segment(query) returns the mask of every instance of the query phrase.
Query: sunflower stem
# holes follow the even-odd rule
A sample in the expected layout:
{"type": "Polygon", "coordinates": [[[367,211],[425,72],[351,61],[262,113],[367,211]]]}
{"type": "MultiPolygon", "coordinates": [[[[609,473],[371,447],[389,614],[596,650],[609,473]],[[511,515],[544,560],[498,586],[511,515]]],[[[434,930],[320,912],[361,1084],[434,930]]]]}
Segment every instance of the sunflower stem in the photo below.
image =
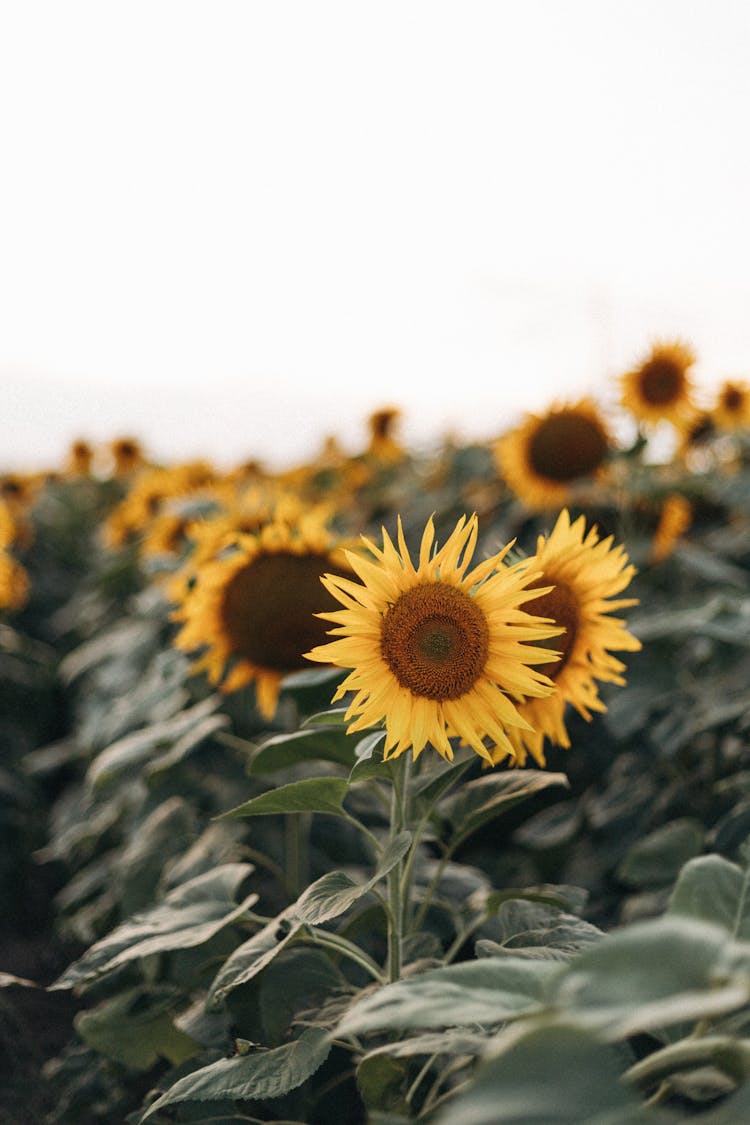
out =
{"type": "MultiPolygon", "coordinates": [[[[391,982],[399,980],[401,975],[403,955],[404,921],[406,914],[406,897],[402,883],[405,861],[404,858],[392,868],[387,877],[388,910],[388,977],[391,982]]],[[[390,824],[390,840],[394,840],[397,835],[407,826],[409,818],[408,799],[408,784],[410,772],[411,758],[407,751],[401,758],[403,765],[393,773],[390,824]]]]}

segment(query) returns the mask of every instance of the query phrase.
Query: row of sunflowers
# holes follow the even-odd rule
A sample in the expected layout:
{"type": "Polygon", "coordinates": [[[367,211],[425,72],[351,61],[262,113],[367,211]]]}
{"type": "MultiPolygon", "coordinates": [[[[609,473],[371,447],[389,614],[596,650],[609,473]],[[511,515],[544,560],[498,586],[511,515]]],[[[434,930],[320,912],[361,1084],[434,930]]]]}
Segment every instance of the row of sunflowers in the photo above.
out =
{"type": "Polygon", "coordinates": [[[400,439],[397,407],[372,414],[367,448],[350,454],[331,436],[313,461],[274,472],[254,460],[222,470],[208,462],[157,464],[135,438],[73,443],[62,468],[0,476],[0,630],[2,890],[9,904],[0,967],[0,1047],[10,1063],[1,1106],[8,1120],[74,1124],[165,1122],[499,1122],[741,1122],[750,1110],[750,845],[750,629],[750,384],[734,378],[701,395],[689,346],[661,342],[619,380],[616,409],[588,399],[557,403],[485,443],[444,438],[429,449],[411,450],[400,439]]]}

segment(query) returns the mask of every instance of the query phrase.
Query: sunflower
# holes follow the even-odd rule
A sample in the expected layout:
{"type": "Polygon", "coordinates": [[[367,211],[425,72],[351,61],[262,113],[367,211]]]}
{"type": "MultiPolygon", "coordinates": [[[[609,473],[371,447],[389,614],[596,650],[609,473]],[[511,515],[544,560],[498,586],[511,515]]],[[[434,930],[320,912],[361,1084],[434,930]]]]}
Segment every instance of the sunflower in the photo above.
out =
{"type": "Polygon", "coordinates": [[[179,464],[171,468],[156,468],[144,469],[137,477],[125,496],[109,514],[102,527],[102,540],[108,549],[117,549],[147,533],[156,518],[163,513],[167,502],[176,497],[183,497],[196,494],[198,490],[212,488],[215,477],[214,469],[204,461],[179,464]]]}
{"type": "Polygon", "coordinates": [[[678,493],[671,493],[665,497],[651,546],[650,559],[653,563],[662,562],[673,554],[675,546],[678,541],[691,524],[693,516],[693,510],[690,501],[684,496],[678,493]]]}
{"type": "Polygon", "coordinates": [[[545,764],[543,746],[545,738],[566,749],[570,744],[564,721],[565,705],[569,702],[585,719],[590,720],[592,711],[603,712],[606,708],[599,698],[596,680],[623,685],[625,665],[612,655],[612,650],[639,651],[641,643],[627,631],[623,622],[610,616],[611,612],[636,604],[636,599],[617,599],[636,573],[621,546],[613,547],[613,538],[600,539],[595,526],[586,531],[584,515],[572,523],[568,511],[564,508],[549,536],[539,536],[535,555],[525,561],[535,574],[529,586],[540,589],[540,595],[527,603],[527,611],[550,619],[564,630],[554,644],[560,659],[539,669],[552,679],[557,691],[546,698],[525,700],[518,708],[532,729],[513,731],[510,736],[518,764],[524,764],[528,751],[541,766],[545,764]]]}
{"type": "Polygon", "coordinates": [[[656,423],[666,420],[678,426],[695,411],[694,388],[688,373],[696,360],[695,353],[688,345],[680,341],[663,343],[659,342],[654,344],[649,354],[640,364],[624,374],[620,379],[621,403],[637,420],[649,423],[656,423]]]}
{"type": "Polygon", "coordinates": [[[16,537],[16,522],[8,504],[4,500],[0,499],[0,550],[8,547],[13,543],[16,537]]]}
{"type": "Polygon", "coordinates": [[[121,436],[113,440],[109,446],[109,452],[112,462],[112,469],[114,476],[119,477],[128,476],[145,465],[146,461],[143,448],[137,439],[127,436],[121,436]]]}
{"type": "Polygon", "coordinates": [[[719,389],[713,413],[717,428],[727,431],[750,428],[750,385],[744,381],[734,380],[726,380],[719,389]]]}
{"type": "Polygon", "coordinates": [[[386,721],[385,758],[398,756],[411,747],[415,760],[428,742],[448,761],[454,756],[449,736],[457,735],[486,761],[493,762],[484,738],[494,741],[497,754],[513,754],[506,730],[527,725],[509,697],[544,696],[554,690],[549,679],[530,665],[551,662],[557,654],[530,644],[560,631],[522,611],[521,605],[535,594],[526,587],[535,574],[500,564],[511,545],[467,572],[478,539],[477,515],[461,518],[445,544],[433,553],[434,525],[430,518],[423,533],[417,567],[413,563],[398,519],[398,550],[384,528],[382,550],[365,537],[361,537],[374,560],[348,553],[348,560],[362,583],[329,573],[322,583],[344,608],[318,615],[334,624],[335,639],[306,653],[309,659],[352,669],[335,693],[334,702],[349,692],[355,693],[346,714],[351,733],[386,721]]]}
{"type": "Polygon", "coordinates": [[[23,608],[28,599],[29,591],[29,580],[27,572],[23,566],[18,562],[4,549],[0,548],[0,610],[15,610],[23,608]]]}
{"type": "Polygon", "coordinates": [[[66,475],[76,477],[90,476],[94,457],[94,450],[90,443],[84,439],[77,439],[72,442],[68,452],[65,469],[66,475]]]}
{"type": "Polygon", "coordinates": [[[610,450],[610,436],[606,425],[595,403],[587,398],[575,403],[554,405],[543,415],[528,414],[522,424],[501,437],[494,445],[494,455],[498,471],[518,497],[533,509],[556,507],[570,499],[572,486],[599,473],[610,450]]]}
{"type": "Polygon", "coordinates": [[[387,464],[397,463],[404,460],[406,456],[405,450],[395,438],[395,433],[401,418],[401,412],[397,407],[388,406],[372,412],[368,418],[369,440],[367,455],[375,460],[387,464]]]}
{"type": "Polygon", "coordinates": [[[312,645],[324,639],[325,628],[315,614],[324,604],[335,605],[322,589],[320,579],[327,572],[343,575],[352,573],[335,535],[326,527],[328,510],[311,509],[296,520],[276,518],[268,522],[255,534],[237,534],[225,551],[196,568],[191,582],[183,587],[181,604],[174,610],[173,619],[183,624],[173,643],[187,652],[206,649],[193,664],[193,672],[205,671],[209,681],[227,694],[254,682],[257,706],[263,717],[270,720],[276,712],[282,677],[306,666],[303,654],[312,645]]]}

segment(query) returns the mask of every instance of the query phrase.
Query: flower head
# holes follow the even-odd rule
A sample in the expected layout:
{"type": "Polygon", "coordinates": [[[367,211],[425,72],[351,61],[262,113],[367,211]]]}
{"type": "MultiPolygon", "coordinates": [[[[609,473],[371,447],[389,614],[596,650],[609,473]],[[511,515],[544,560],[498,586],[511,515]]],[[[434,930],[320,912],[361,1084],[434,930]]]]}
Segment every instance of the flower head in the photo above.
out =
{"type": "Polygon", "coordinates": [[[713,412],[715,423],[719,429],[729,431],[750,428],[750,385],[746,382],[738,380],[726,380],[719,389],[713,412]]]}
{"type": "Polygon", "coordinates": [[[169,588],[181,598],[172,618],[183,623],[174,643],[185,651],[205,650],[193,665],[193,672],[204,671],[210,682],[230,693],[254,681],[259,712],[269,720],[275,715],[283,675],[306,666],[303,655],[308,648],[324,638],[326,629],[315,614],[325,604],[334,605],[319,583],[323,573],[349,574],[350,570],[334,534],[326,528],[324,512],[312,509],[297,520],[277,518],[267,521],[256,534],[236,534],[222,553],[195,567],[189,584],[169,588]]]}
{"type": "Polygon", "coordinates": [[[351,691],[355,694],[346,714],[352,732],[386,721],[385,757],[397,756],[411,747],[416,759],[428,742],[447,760],[454,756],[449,737],[456,734],[488,763],[493,757],[484,740],[491,739],[499,756],[513,754],[507,729],[526,726],[511,697],[548,695],[553,689],[549,679],[532,666],[554,660],[556,653],[535,644],[559,631],[520,608],[534,593],[525,587],[535,575],[501,563],[510,546],[469,570],[478,537],[477,517],[462,517],[443,546],[433,552],[434,526],[431,518],[423,533],[417,566],[412,562],[399,518],[397,547],[383,528],[383,549],[362,537],[373,559],[348,554],[349,561],[361,582],[330,574],[322,582],[344,608],[319,614],[336,626],[329,632],[337,638],[308,652],[308,658],[352,669],[336,690],[335,701],[351,691]]]}
{"type": "Polygon", "coordinates": [[[569,499],[574,485],[597,474],[603,465],[610,449],[610,438],[604,420],[593,401],[584,399],[576,403],[555,405],[542,415],[528,414],[521,425],[505,434],[496,442],[494,451],[498,470],[512,490],[531,508],[538,509],[557,507],[569,499]]]}
{"type": "Polygon", "coordinates": [[[529,585],[540,588],[539,596],[526,603],[528,612],[549,618],[564,630],[551,644],[558,650],[559,660],[541,669],[553,680],[557,691],[548,697],[525,701],[519,708],[532,729],[512,731],[511,739],[518,762],[523,765],[528,751],[541,766],[545,764],[543,745],[546,737],[560,747],[570,745],[564,721],[565,706],[569,702],[585,719],[590,720],[592,711],[603,712],[606,708],[599,698],[596,680],[624,685],[623,672],[626,666],[612,654],[613,650],[638,651],[641,643],[628,632],[623,621],[609,615],[613,612],[637,604],[635,600],[616,597],[627,587],[635,572],[621,546],[614,547],[612,537],[601,540],[595,526],[586,531],[583,515],[572,523],[567,510],[562,510],[550,535],[538,537],[536,553],[525,562],[536,575],[529,585]]]}
{"type": "Polygon", "coordinates": [[[668,343],[656,343],[643,361],[622,376],[620,381],[622,405],[638,420],[648,423],[656,423],[666,420],[677,426],[695,412],[694,389],[688,373],[696,358],[692,349],[683,342],[675,341],[668,343]]]}

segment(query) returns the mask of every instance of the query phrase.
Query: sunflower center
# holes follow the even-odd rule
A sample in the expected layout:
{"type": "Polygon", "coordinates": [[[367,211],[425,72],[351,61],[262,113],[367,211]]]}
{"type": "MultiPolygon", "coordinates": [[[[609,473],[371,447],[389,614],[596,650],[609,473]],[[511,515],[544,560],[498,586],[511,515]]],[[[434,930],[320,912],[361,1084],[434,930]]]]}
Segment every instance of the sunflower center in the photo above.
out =
{"type": "Polygon", "coordinates": [[[662,406],[677,401],[681,396],[684,385],[684,373],[681,367],[667,357],[660,357],[651,360],[643,368],[640,381],[640,388],[643,399],[650,404],[662,406]]]}
{"type": "MultiPolygon", "coordinates": [[[[566,585],[557,583],[550,592],[539,596],[525,603],[523,608],[527,612],[539,617],[550,618],[565,631],[561,634],[544,641],[544,646],[560,653],[560,659],[538,666],[537,670],[548,676],[553,681],[557,679],[567,663],[576,641],[579,624],[579,609],[577,600],[566,585]]],[[[530,589],[548,586],[552,580],[542,577],[528,584],[530,589]]]]}
{"type": "Polygon", "coordinates": [[[437,701],[457,699],[467,693],[481,676],[489,652],[489,628],[483,612],[468,594],[445,583],[433,582],[417,586],[403,593],[383,617],[381,632],[381,654],[400,685],[415,695],[437,701]]]}
{"type": "Polygon", "coordinates": [[[314,614],[341,608],[322,585],[320,578],[324,573],[346,574],[332,564],[327,556],[315,554],[298,555],[288,552],[260,554],[233,575],[224,590],[220,611],[221,621],[234,654],[264,668],[282,672],[309,667],[302,654],[326,641],[328,625],[314,614]]]}
{"type": "Polygon", "coordinates": [[[731,386],[725,390],[722,396],[722,404],[727,411],[732,412],[736,412],[740,411],[743,405],[743,400],[744,396],[740,390],[731,386]]]}
{"type": "Polygon", "coordinates": [[[571,411],[551,415],[542,421],[531,438],[529,448],[529,461],[534,471],[541,476],[555,481],[566,482],[592,473],[601,465],[608,447],[605,433],[596,420],[571,411]]]}

